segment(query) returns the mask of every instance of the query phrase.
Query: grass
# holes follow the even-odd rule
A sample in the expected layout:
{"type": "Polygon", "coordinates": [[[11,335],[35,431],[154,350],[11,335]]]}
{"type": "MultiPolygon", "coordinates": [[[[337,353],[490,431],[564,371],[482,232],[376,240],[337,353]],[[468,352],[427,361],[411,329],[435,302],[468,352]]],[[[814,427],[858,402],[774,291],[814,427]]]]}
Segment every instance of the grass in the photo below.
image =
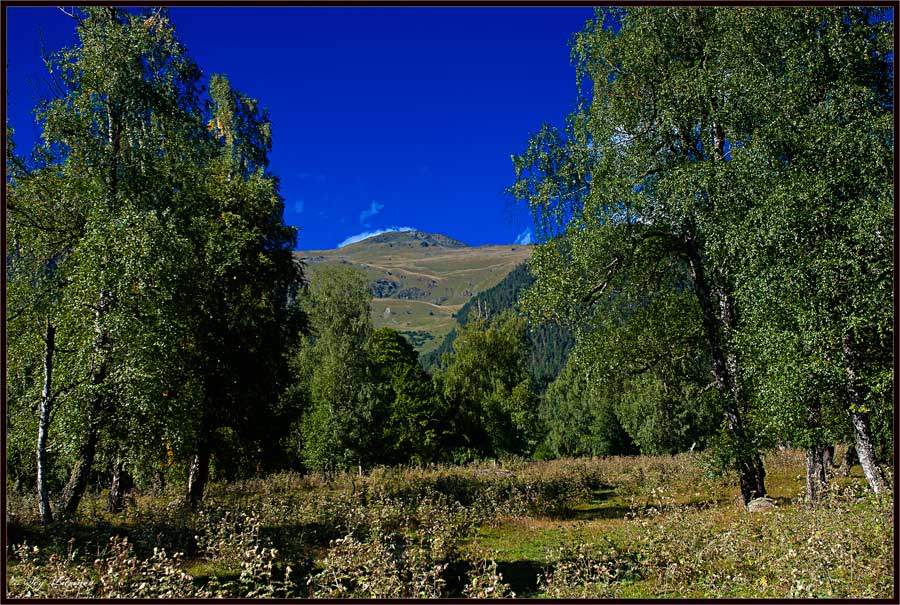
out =
{"type": "Polygon", "coordinates": [[[732,597],[796,598],[807,597],[891,597],[893,538],[892,501],[869,494],[858,466],[849,477],[832,480],[825,502],[815,509],[803,503],[803,456],[799,451],[776,451],[766,456],[767,485],[779,505],[775,511],[750,515],[742,506],[734,478],[710,476],[700,455],[583,459],[531,462],[520,461],[422,468],[377,468],[361,477],[351,473],[328,476],[285,473],[237,482],[211,484],[203,509],[195,514],[180,506],[177,490],[155,497],[139,493],[124,513],[112,516],[102,510],[103,494],[90,494],[75,521],[40,528],[27,495],[10,493],[8,569],[11,596],[179,597],[450,597],[471,596],[659,598],[732,597]]]}

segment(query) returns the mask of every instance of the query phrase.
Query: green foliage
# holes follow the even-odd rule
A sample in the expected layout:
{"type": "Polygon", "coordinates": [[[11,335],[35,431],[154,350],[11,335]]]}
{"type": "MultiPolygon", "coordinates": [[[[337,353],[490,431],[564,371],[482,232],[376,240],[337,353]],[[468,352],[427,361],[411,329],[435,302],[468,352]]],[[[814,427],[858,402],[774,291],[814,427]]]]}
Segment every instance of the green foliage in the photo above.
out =
{"type": "MultiPolygon", "coordinates": [[[[727,446],[745,479],[757,473],[754,450],[761,445],[826,443],[849,433],[848,412],[872,413],[875,426],[886,427],[892,323],[890,296],[892,229],[892,21],[873,8],[745,9],[647,7],[600,12],[573,40],[572,54],[580,79],[592,82],[592,95],[579,101],[562,130],[544,125],[513,160],[517,180],[508,191],[533,211],[540,241],[529,264],[537,279],[522,301],[533,321],[558,320],[576,333],[581,366],[601,392],[616,393],[615,415],[642,451],[676,451],[709,440],[721,417],[725,431],[716,441],[727,446]],[[607,15],[619,21],[618,31],[604,25],[607,15]]],[[[553,447],[572,447],[573,440],[550,428],[553,447]]],[[[544,416],[563,427],[569,411],[548,412],[544,416]]],[[[562,384],[551,393],[565,402],[567,390],[562,384]]]]}
{"type": "MultiPolygon", "coordinates": [[[[566,357],[574,341],[569,331],[553,323],[532,323],[527,326],[526,335],[529,371],[539,391],[543,390],[550,381],[557,376],[565,363],[566,357]]],[[[512,271],[494,287],[477,294],[464,304],[455,315],[459,326],[464,326],[477,314],[490,317],[498,315],[507,310],[515,310],[520,296],[536,280],[525,264],[521,264],[512,271]]],[[[422,363],[426,370],[432,371],[439,366],[445,353],[451,353],[458,331],[454,327],[437,348],[422,357],[422,363]]]]}
{"type": "MultiPolygon", "coordinates": [[[[764,15],[746,22],[758,44],[759,29],[777,23],[788,35],[767,42],[766,54],[758,66],[773,82],[765,106],[772,108],[773,119],[759,126],[748,144],[729,164],[728,178],[733,189],[719,187],[715,194],[724,198],[742,192],[732,203],[745,210],[735,221],[717,253],[741,258],[738,294],[747,323],[742,339],[771,433],[778,441],[805,446],[825,443],[848,434],[847,410],[870,412],[875,419],[892,414],[890,381],[893,328],[892,296],[893,194],[892,50],[893,21],[877,19],[872,10],[849,9],[764,15]],[[861,389],[864,401],[852,403],[849,388],[861,389]],[[752,205],[742,199],[749,191],[753,197],[752,205]],[[849,370],[857,375],[857,381],[847,381],[849,370]]],[[[890,442],[889,432],[879,432],[878,439],[890,442]]]]}
{"type": "Polygon", "coordinates": [[[472,320],[463,328],[453,344],[453,354],[445,364],[446,370],[439,375],[439,383],[445,397],[455,407],[458,436],[462,441],[463,447],[482,456],[530,453],[539,439],[536,413],[537,403],[532,381],[527,370],[527,352],[525,348],[525,321],[508,311],[491,321],[480,319],[472,320]]]}
{"type": "Polygon", "coordinates": [[[540,407],[540,419],[547,432],[545,442],[550,452],[556,457],[571,456],[585,456],[616,455],[637,453],[633,442],[617,417],[615,407],[619,392],[600,393],[601,384],[592,383],[590,374],[578,366],[576,355],[570,355],[568,362],[559,375],[550,385],[542,397],[540,407]]]}
{"type": "Polygon", "coordinates": [[[198,70],[173,35],[165,13],[127,15],[101,7],[86,9],[78,28],[79,45],[52,55],[49,64],[59,93],[37,109],[44,133],[29,162],[18,159],[9,184],[10,270],[12,357],[23,363],[11,385],[13,407],[33,405],[38,396],[39,348],[33,334],[47,323],[57,330],[51,403],[55,409],[49,434],[65,463],[71,462],[78,441],[85,432],[104,431],[104,443],[134,464],[154,459],[164,435],[182,445],[190,439],[191,422],[184,422],[196,401],[180,368],[186,363],[180,345],[188,332],[184,311],[192,297],[189,285],[199,270],[186,232],[178,224],[179,190],[189,190],[205,148],[195,136],[198,116],[198,70]],[[177,390],[179,398],[163,395],[177,390]]]}
{"type": "Polygon", "coordinates": [[[327,267],[309,286],[305,302],[313,334],[301,344],[294,355],[295,383],[288,395],[294,415],[302,414],[302,419],[294,431],[292,439],[305,465],[314,469],[341,468],[357,464],[370,465],[378,455],[377,443],[382,431],[381,424],[386,416],[387,400],[386,385],[375,379],[365,348],[372,331],[369,315],[369,295],[363,274],[351,267],[327,267]]]}
{"type": "MultiPolygon", "coordinates": [[[[13,156],[8,186],[10,235],[11,344],[18,362],[11,376],[14,443],[34,448],[32,409],[40,396],[46,325],[55,328],[49,450],[54,477],[64,467],[73,467],[73,479],[113,460],[123,460],[127,470],[143,480],[162,463],[184,462],[194,453],[226,446],[237,458],[273,461],[280,423],[272,423],[273,403],[284,382],[283,352],[303,322],[290,303],[302,275],[291,255],[297,232],[282,222],[283,205],[276,179],[265,171],[270,138],[268,119],[254,101],[232,90],[224,76],[211,79],[208,106],[201,102],[200,70],[179,43],[164,9],[125,12],[109,7],[91,7],[78,12],[78,44],[54,54],[48,62],[56,94],[36,110],[43,127],[42,140],[28,161],[13,156]],[[218,435],[229,435],[229,443],[217,443],[218,435]]],[[[231,473],[247,465],[234,463],[231,473]]]]}
{"type": "Polygon", "coordinates": [[[417,330],[415,331],[399,331],[414,347],[420,347],[429,341],[434,339],[434,336],[429,332],[417,330]]]}
{"type": "Polygon", "coordinates": [[[441,459],[443,455],[442,446],[449,430],[448,410],[436,391],[430,377],[420,366],[417,353],[412,346],[399,332],[385,328],[374,331],[368,345],[369,355],[378,375],[389,384],[393,394],[382,442],[382,462],[409,462],[420,464],[441,459]]]}

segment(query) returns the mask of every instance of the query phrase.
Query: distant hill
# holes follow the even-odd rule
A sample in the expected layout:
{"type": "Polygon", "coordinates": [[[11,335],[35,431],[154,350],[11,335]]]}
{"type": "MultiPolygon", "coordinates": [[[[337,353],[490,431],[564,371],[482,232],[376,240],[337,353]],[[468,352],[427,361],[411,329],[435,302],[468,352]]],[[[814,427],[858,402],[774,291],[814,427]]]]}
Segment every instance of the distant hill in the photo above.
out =
{"type": "Polygon", "coordinates": [[[294,254],[305,262],[308,278],[314,280],[318,270],[329,264],[348,264],[360,268],[368,277],[372,296],[372,316],[375,327],[388,327],[400,331],[423,354],[435,349],[456,324],[455,314],[473,297],[493,287],[530,256],[533,247],[529,245],[483,246],[471,247],[447,236],[416,231],[384,233],[337,249],[300,251],[294,254]]]}
{"type": "MultiPolygon", "coordinates": [[[[528,326],[527,338],[530,353],[529,362],[529,369],[539,389],[543,390],[557,375],[565,363],[568,354],[574,343],[574,339],[568,330],[553,324],[545,324],[538,326],[528,326]]],[[[534,283],[535,279],[524,262],[508,274],[494,287],[476,295],[460,308],[455,317],[460,326],[465,326],[476,309],[489,316],[494,316],[505,310],[514,308],[522,292],[534,283]]],[[[429,371],[441,364],[443,354],[451,352],[456,333],[455,327],[445,337],[438,347],[421,357],[422,365],[429,371]]]]}

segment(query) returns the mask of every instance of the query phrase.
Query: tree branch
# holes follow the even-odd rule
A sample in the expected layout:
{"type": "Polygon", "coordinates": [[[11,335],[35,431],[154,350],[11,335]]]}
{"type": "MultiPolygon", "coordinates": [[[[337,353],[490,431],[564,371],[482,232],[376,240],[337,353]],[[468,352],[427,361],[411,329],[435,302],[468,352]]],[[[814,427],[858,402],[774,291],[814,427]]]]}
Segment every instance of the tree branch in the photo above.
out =
{"type": "Polygon", "coordinates": [[[58,5],[58,10],[63,13],[63,14],[80,23],[83,19],[75,14],[74,10],[71,12],[67,12],[63,7],[59,6],[58,5]]]}
{"type": "Polygon", "coordinates": [[[583,298],[583,302],[588,303],[592,302],[601,296],[606,289],[622,263],[623,258],[620,256],[616,256],[611,263],[610,263],[604,268],[607,272],[606,277],[604,281],[594,286],[583,298]]]}

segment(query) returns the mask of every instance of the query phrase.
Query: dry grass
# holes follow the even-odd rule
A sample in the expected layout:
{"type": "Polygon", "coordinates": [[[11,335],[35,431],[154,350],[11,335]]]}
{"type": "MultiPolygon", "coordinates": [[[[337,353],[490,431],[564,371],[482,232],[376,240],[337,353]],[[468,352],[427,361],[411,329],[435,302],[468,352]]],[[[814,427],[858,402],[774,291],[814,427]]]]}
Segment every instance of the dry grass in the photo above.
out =
{"type": "Polygon", "coordinates": [[[120,516],[103,513],[101,493],[88,497],[76,522],[43,529],[36,524],[32,498],[10,494],[9,596],[63,597],[146,596],[401,597],[511,596],[648,598],[661,597],[891,597],[892,586],[893,521],[891,500],[873,498],[858,474],[834,483],[824,503],[814,510],[801,502],[803,454],[783,450],[766,456],[768,486],[780,505],[771,513],[749,514],[742,507],[733,477],[712,477],[701,455],[525,461],[419,468],[378,468],[367,474],[307,475],[284,473],[260,479],[211,486],[204,509],[194,514],[181,507],[174,492],[155,498],[140,494],[120,516]]]}

